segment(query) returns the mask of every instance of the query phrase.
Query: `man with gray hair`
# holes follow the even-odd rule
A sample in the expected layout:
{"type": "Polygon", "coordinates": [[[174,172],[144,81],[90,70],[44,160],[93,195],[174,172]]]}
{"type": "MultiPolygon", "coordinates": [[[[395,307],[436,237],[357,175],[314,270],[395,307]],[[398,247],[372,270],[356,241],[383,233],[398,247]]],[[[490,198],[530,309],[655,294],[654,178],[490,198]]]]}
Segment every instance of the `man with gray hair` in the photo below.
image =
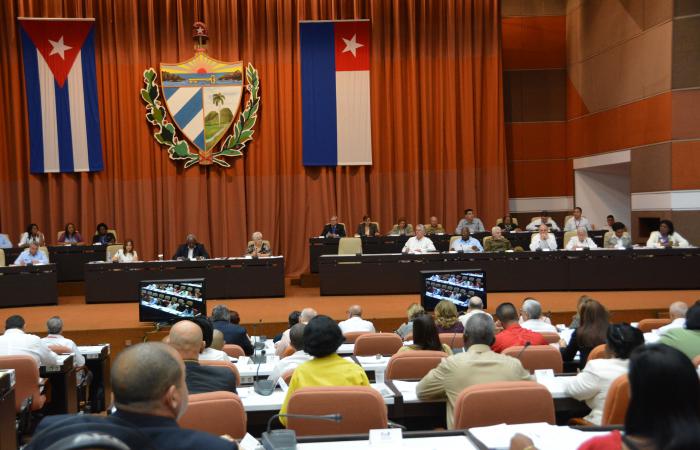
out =
{"type": "Polygon", "coordinates": [[[403,253],[409,253],[413,254],[435,252],[436,249],[431,239],[425,236],[425,228],[423,224],[417,224],[415,231],[415,236],[408,239],[402,250],[403,253]]]}
{"type": "Polygon", "coordinates": [[[270,380],[276,381],[287,372],[294,369],[301,364],[312,359],[312,356],[304,350],[304,329],[307,324],[297,323],[289,329],[289,333],[291,345],[295,350],[295,353],[280,360],[275,366],[268,378],[270,380]]]}
{"type": "Polygon", "coordinates": [[[535,332],[549,332],[558,333],[557,328],[544,320],[543,321],[541,304],[533,298],[526,298],[523,303],[521,309],[521,321],[520,326],[535,332]]]}
{"type": "Polygon", "coordinates": [[[679,328],[685,328],[686,316],[688,309],[688,305],[684,302],[678,301],[671,304],[669,308],[669,316],[672,321],[668,324],[661,327],[652,331],[658,335],[663,335],[668,331],[672,329],[679,328]]]}
{"type": "Polygon", "coordinates": [[[483,302],[481,298],[477,296],[474,296],[469,299],[467,312],[459,317],[460,322],[462,322],[463,326],[466,326],[467,321],[476,314],[484,314],[490,316],[484,309],[483,302]]]}
{"type": "Polygon", "coordinates": [[[34,449],[47,448],[56,440],[74,434],[75,425],[84,425],[86,432],[91,430],[90,424],[111,425],[99,429],[101,433],[108,429],[110,435],[123,441],[127,438],[134,439],[134,430],[142,434],[138,447],[133,446],[129,448],[158,448],[178,450],[193,449],[233,450],[238,447],[229,437],[223,438],[207,433],[179,427],[177,421],[187,409],[189,392],[185,380],[185,366],[177,352],[166,344],[150,342],[129,346],[120,353],[112,365],[111,382],[116,412],[110,416],[78,415],[62,415],[48,416],[41,421],[28,448],[34,449]],[[62,437],[61,430],[67,430],[62,437]]]}
{"type": "Polygon", "coordinates": [[[85,366],[85,359],[75,342],[73,340],[66,338],[61,334],[63,330],[63,323],[59,316],[52,316],[47,322],[48,335],[41,339],[49,348],[56,345],[69,348],[74,355],[74,365],[77,369],[85,366]]]}
{"type": "MultiPolygon", "coordinates": [[[[291,328],[284,331],[281,338],[275,345],[275,352],[277,356],[281,356],[289,345],[291,344],[290,335],[291,328]]],[[[317,311],[315,309],[307,307],[302,310],[299,319],[299,323],[306,324],[312,319],[318,315],[317,311]]]]}
{"type": "Polygon", "coordinates": [[[340,322],[338,324],[344,334],[352,332],[364,332],[375,333],[375,327],[372,322],[362,318],[362,309],[360,305],[353,305],[348,308],[347,314],[349,319],[340,322]]]}
{"type": "Polygon", "coordinates": [[[240,324],[240,315],[235,311],[231,311],[224,305],[218,305],[212,309],[211,319],[214,329],[222,332],[224,336],[224,340],[226,344],[230,344],[239,345],[244,351],[245,355],[249,356],[253,354],[253,346],[247,334],[247,330],[240,324]]]}
{"type": "Polygon", "coordinates": [[[186,242],[179,246],[175,254],[172,259],[180,259],[178,260],[186,259],[190,260],[203,259],[209,259],[209,255],[206,250],[203,244],[198,243],[195,234],[189,233],[186,238],[186,242]]]}
{"type": "Polygon", "coordinates": [[[445,358],[436,368],[431,370],[419,383],[416,389],[419,400],[434,400],[447,399],[446,415],[448,428],[453,429],[453,414],[455,403],[461,391],[468,387],[479,384],[502,381],[522,381],[531,379],[529,372],[525,370],[518,359],[493,352],[490,347],[495,340],[494,320],[487,314],[476,314],[467,321],[464,332],[465,352],[445,358]]]}

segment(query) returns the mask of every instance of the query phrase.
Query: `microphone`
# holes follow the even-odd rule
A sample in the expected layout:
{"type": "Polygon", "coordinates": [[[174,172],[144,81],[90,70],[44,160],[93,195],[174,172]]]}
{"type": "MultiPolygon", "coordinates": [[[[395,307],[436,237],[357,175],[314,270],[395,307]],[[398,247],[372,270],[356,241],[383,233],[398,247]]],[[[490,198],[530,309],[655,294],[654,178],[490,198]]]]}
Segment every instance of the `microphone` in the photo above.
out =
{"type": "Polygon", "coordinates": [[[266,351],[263,349],[260,356],[257,369],[254,384],[253,382],[254,391],[260,395],[265,396],[269,396],[274,392],[277,382],[276,380],[264,379],[266,380],[258,380],[259,372],[262,362],[265,358],[266,351]]]}
{"type": "Polygon", "coordinates": [[[262,433],[261,440],[263,446],[265,450],[287,450],[296,448],[296,435],[294,430],[286,429],[271,430],[272,421],[276,418],[283,417],[310,420],[319,420],[332,421],[338,423],[342,422],[342,415],[338,413],[333,414],[321,415],[293,414],[276,414],[270,417],[267,424],[267,431],[262,433]]]}
{"type": "Polygon", "coordinates": [[[531,342],[530,341],[526,341],[523,347],[519,353],[517,354],[516,359],[520,359],[521,356],[524,352],[531,344],[531,342]]]}
{"type": "Polygon", "coordinates": [[[262,326],[262,319],[259,319],[259,322],[253,324],[253,335],[257,337],[254,344],[254,350],[263,350],[265,346],[263,336],[258,335],[256,332],[258,325],[262,326]]]}

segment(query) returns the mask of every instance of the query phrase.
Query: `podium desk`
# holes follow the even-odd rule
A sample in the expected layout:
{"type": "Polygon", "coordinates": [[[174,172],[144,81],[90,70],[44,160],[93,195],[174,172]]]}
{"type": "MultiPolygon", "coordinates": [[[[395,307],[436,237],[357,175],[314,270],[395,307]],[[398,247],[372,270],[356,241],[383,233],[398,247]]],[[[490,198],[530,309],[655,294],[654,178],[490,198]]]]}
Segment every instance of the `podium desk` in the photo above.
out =
{"type": "Polygon", "coordinates": [[[283,297],[285,293],[284,266],[284,256],[254,259],[244,258],[226,258],[189,261],[163,261],[120,263],[93,263],[85,264],[86,303],[135,302],[139,297],[139,282],[149,280],[201,278],[206,279],[206,295],[208,299],[221,298],[283,297]]]}

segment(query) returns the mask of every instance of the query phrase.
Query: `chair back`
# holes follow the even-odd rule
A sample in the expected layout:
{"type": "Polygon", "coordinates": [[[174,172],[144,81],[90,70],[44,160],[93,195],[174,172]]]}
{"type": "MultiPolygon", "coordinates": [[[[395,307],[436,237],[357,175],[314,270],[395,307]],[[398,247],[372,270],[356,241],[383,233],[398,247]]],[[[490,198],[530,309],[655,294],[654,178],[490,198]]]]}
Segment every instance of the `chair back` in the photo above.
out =
{"type": "MultiPolygon", "coordinates": [[[[117,235],[117,234],[116,230],[112,229],[108,229],[107,232],[108,233],[112,233],[114,237],[114,242],[119,242],[117,235]]],[[[94,235],[98,235],[97,229],[94,234],[94,235]]]]}
{"type": "Polygon", "coordinates": [[[0,237],[4,237],[7,241],[11,242],[8,234],[4,233],[0,233],[0,237]]]}
{"type": "Polygon", "coordinates": [[[247,416],[242,402],[238,395],[225,391],[216,391],[189,395],[187,409],[178,422],[180,427],[210,433],[218,436],[228,435],[236,439],[241,439],[245,436],[247,428],[247,416]]]}
{"type": "Polygon", "coordinates": [[[292,345],[288,345],[285,349],[280,357],[280,359],[293,355],[296,351],[296,350],[292,345]]]}
{"type": "Polygon", "coordinates": [[[454,411],[454,429],[461,429],[494,425],[502,423],[514,424],[544,422],[554,425],[555,421],[554,403],[551,394],[545,386],[533,381],[510,381],[479,384],[464,389],[457,398],[454,411]]]}
{"type": "Polygon", "coordinates": [[[15,408],[18,413],[21,409],[22,404],[27,398],[32,397],[32,405],[31,410],[35,411],[42,408],[46,399],[41,393],[39,389],[39,369],[36,361],[33,357],[26,355],[10,355],[8,356],[0,356],[0,369],[14,369],[16,382],[15,387],[15,408]]]}
{"type": "Polygon", "coordinates": [[[362,335],[369,334],[369,332],[359,331],[357,332],[352,332],[344,333],[345,341],[345,343],[355,343],[357,338],[362,335]]]}
{"type": "Polygon", "coordinates": [[[242,347],[238,345],[234,344],[224,344],[223,348],[222,349],[228,356],[234,358],[238,358],[242,356],[245,356],[245,353],[242,347]]]}
{"type": "Polygon", "coordinates": [[[363,253],[362,247],[362,243],[361,238],[357,237],[342,237],[339,241],[338,251],[338,255],[354,255],[363,253]]]}
{"type": "Polygon", "coordinates": [[[491,242],[493,238],[492,236],[484,236],[484,238],[482,240],[482,244],[484,247],[485,249],[487,241],[488,242],[491,242]]]}
{"type": "Polygon", "coordinates": [[[605,401],[601,423],[602,426],[617,425],[624,425],[626,414],[630,398],[630,389],[628,375],[622,375],[613,381],[609,387],[605,401]]]}
{"type": "Polygon", "coordinates": [[[614,233],[613,231],[608,231],[604,234],[603,241],[603,246],[606,247],[608,246],[610,240],[614,233]]]}
{"type": "Polygon", "coordinates": [[[409,350],[395,353],[390,359],[386,368],[385,375],[385,379],[422,379],[431,370],[439,365],[442,360],[449,355],[441,351],[419,350],[409,350]]]}
{"type": "Polygon", "coordinates": [[[4,267],[6,266],[5,255],[4,249],[0,249],[0,267],[4,267]]]}
{"type": "Polygon", "coordinates": [[[380,354],[388,356],[396,353],[404,345],[401,337],[393,333],[367,333],[356,338],[353,354],[356,356],[368,356],[380,354]]]}
{"type": "Polygon", "coordinates": [[[587,362],[595,359],[608,359],[611,357],[608,353],[606,344],[600,344],[592,349],[588,357],[587,362]]]}
{"type": "Polygon", "coordinates": [[[372,429],[384,429],[388,426],[387,408],[381,395],[371,387],[363,386],[343,386],[339,387],[321,386],[302,388],[294,392],[289,399],[287,413],[292,414],[302,414],[319,415],[339,413],[342,417],[341,422],[319,421],[290,418],[287,421],[287,428],[295,431],[298,436],[319,435],[366,434],[372,429]]]}
{"type": "Polygon", "coordinates": [[[571,238],[577,235],[577,231],[573,230],[575,231],[567,231],[564,233],[563,240],[563,247],[561,248],[565,248],[571,238]]]}
{"type": "Polygon", "coordinates": [[[451,348],[463,348],[464,344],[463,333],[439,333],[439,338],[441,343],[447,345],[451,348]]]}
{"type": "Polygon", "coordinates": [[[638,326],[639,330],[645,333],[650,332],[655,329],[657,329],[661,327],[671,323],[672,320],[669,318],[650,318],[648,319],[643,319],[639,322],[638,326]]]}
{"type": "Polygon", "coordinates": [[[569,220],[570,219],[574,216],[572,215],[566,215],[564,219],[563,224],[565,226],[569,220]]]}
{"type": "Polygon", "coordinates": [[[235,364],[229,361],[215,360],[199,360],[200,365],[207,366],[215,366],[228,368],[232,372],[234,373],[236,380],[236,386],[240,386],[240,374],[235,364]]]}
{"type": "Polygon", "coordinates": [[[563,362],[561,354],[558,348],[555,348],[549,345],[534,345],[529,347],[521,353],[523,346],[515,346],[504,349],[503,354],[514,357],[518,357],[522,364],[522,366],[532,374],[535,370],[546,369],[551,369],[556,373],[561,373],[563,370],[563,362]]]}
{"type": "Polygon", "coordinates": [[[59,241],[62,235],[65,231],[63,230],[59,230],[56,234],[56,242],[60,242],[59,241]]]}
{"type": "Polygon", "coordinates": [[[73,350],[67,346],[55,344],[51,344],[47,346],[52,351],[57,354],[69,354],[73,353],[73,350]]]}
{"type": "Polygon", "coordinates": [[[557,344],[560,342],[561,338],[559,334],[554,332],[539,332],[549,345],[550,344],[557,344]]]}
{"type": "Polygon", "coordinates": [[[49,262],[50,262],[49,252],[47,247],[45,246],[42,246],[38,247],[38,250],[42,252],[46,257],[49,262]]]}
{"type": "MultiPolygon", "coordinates": [[[[511,217],[512,224],[516,226],[518,225],[518,219],[514,217],[511,217]]],[[[503,222],[503,218],[501,217],[496,220],[495,226],[499,225],[498,224],[503,222]]]]}
{"type": "Polygon", "coordinates": [[[453,243],[458,240],[461,239],[461,236],[451,236],[450,239],[448,247],[449,250],[451,248],[453,243]]]}
{"type": "Polygon", "coordinates": [[[113,257],[119,250],[123,248],[123,244],[111,244],[107,246],[106,251],[106,260],[107,262],[111,262],[113,257]]]}

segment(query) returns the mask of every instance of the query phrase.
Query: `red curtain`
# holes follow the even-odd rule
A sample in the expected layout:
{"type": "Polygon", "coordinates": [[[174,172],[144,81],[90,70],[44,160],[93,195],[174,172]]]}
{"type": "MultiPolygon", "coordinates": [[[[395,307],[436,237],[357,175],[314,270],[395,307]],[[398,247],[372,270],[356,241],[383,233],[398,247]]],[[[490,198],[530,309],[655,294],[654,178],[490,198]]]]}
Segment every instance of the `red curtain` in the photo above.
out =
{"type": "Polygon", "coordinates": [[[472,206],[488,225],[508,207],[501,75],[499,2],[492,0],[123,0],[9,0],[0,10],[0,106],[0,232],[9,233],[14,243],[29,222],[36,222],[51,240],[66,222],[75,222],[84,235],[91,235],[97,222],[105,222],[117,230],[119,239],[133,238],[142,258],[150,259],[160,252],[170,256],[187,232],[194,232],[214,256],[241,255],[253,231],[261,231],[277,253],[287,256],[287,274],[294,275],[308,269],[308,237],[318,234],[330,215],[337,214],[352,230],[366,212],[387,232],[398,216],[406,216],[410,223],[425,223],[430,215],[437,215],[448,230],[454,228],[464,208],[472,206]],[[196,166],[186,170],[153,141],[139,95],[143,69],[192,57],[191,25],[201,19],[209,27],[209,55],[219,60],[252,62],[260,72],[262,101],[254,141],[229,169],[196,166]],[[38,17],[94,17],[97,72],[105,170],[98,173],[29,175],[29,136],[17,16],[38,17]],[[298,20],[372,19],[371,64],[373,167],[304,168],[301,163],[301,110],[298,39],[298,20]]]}

